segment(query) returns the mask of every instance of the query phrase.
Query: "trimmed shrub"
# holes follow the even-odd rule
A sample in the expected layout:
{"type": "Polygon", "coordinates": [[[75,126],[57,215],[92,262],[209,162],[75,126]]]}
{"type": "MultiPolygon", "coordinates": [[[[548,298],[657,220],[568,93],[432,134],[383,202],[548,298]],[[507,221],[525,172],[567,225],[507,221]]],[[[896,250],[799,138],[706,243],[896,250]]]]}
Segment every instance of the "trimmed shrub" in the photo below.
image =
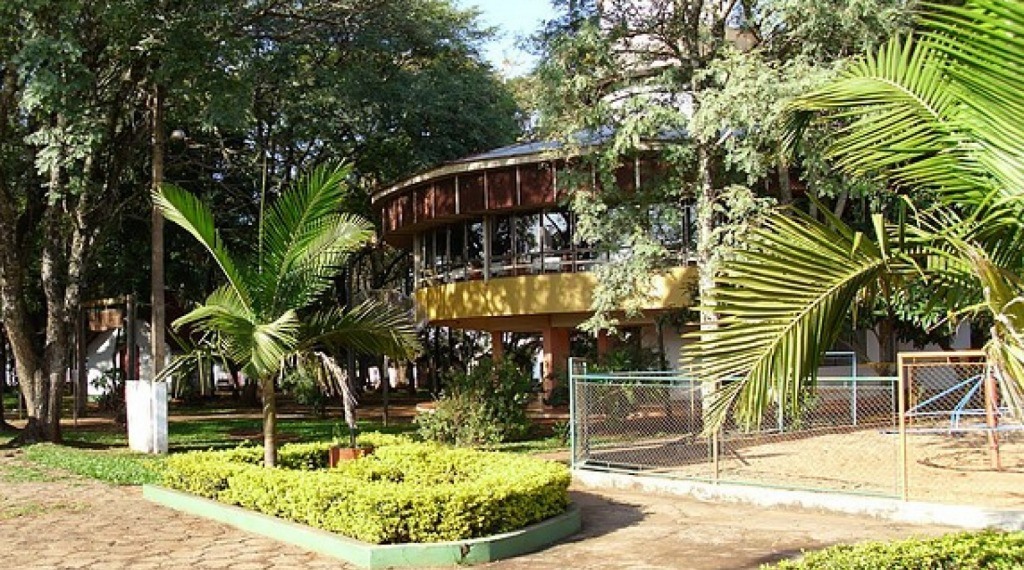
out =
{"type": "MultiPolygon", "coordinates": [[[[220,494],[227,489],[229,478],[255,466],[243,460],[245,454],[236,454],[236,450],[221,452],[192,452],[180,455],[171,455],[166,461],[162,481],[164,486],[211,499],[217,499],[220,494]]],[[[242,448],[246,451],[259,449],[262,453],[262,448],[242,448]]]]}
{"type": "Polygon", "coordinates": [[[891,542],[871,542],[854,545],[841,545],[814,552],[807,553],[799,560],[781,562],[775,565],[766,565],[762,567],[783,570],[874,570],[878,569],[923,570],[985,569],[1002,570],[1024,568],[1024,532],[983,531],[951,534],[931,539],[913,539],[891,542]]]}
{"type": "Polygon", "coordinates": [[[569,472],[563,465],[522,456],[444,447],[429,443],[410,443],[408,439],[367,434],[377,448],[374,454],[331,469],[309,470],[318,449],[325,455],[330,443],[281,446],[278,454],[282,466],[288,463],[296,468],[265,469],[259,466],[260,448],[251,447],[219,452],[194,452],[168,458],[164,480],[166,486],[337,533],[370,543],[432,542],[466,539],[511,531],[564,512],[568,505],[569,472]]]}
{"type": "Polygon", "coordinates": [[[510,361],[502,361],[496,364],[488,359],[482,359],[468,374],[458,373],[449,380],[442,395],[431,412],[419,415],[416,419],[421,437],[427,440],[461,446],[474,446],[489,445],[523,438],[530,429],[525,407],[530,395],[531,377],[510,361]]]}

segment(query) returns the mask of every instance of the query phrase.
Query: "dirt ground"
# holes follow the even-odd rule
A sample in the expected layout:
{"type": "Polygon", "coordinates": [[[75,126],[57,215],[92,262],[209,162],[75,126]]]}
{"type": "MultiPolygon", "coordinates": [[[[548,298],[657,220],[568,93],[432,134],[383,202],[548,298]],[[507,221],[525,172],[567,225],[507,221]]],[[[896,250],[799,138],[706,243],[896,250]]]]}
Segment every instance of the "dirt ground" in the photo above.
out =
{"type": "MultiPolygon", "coordinates": [[[[838,433],[806,433],[797,437],[790,434],[735,439],[722,445],[723,453],[718,465],[721,480],[799,488],[820,489],[900,497],[901,468],[898,435],[885,430],[865,429],[838,433]]],[[[909,499],[922,501],[971,504],[1001,508],[1024,508],[1024,470],[1024,438],[1021,433],[1003,434],[999,449],[1002,469],[993,468],[991,451],[984,434],[953,435],[936,433],[911,433],[907,438],[907,485],[909,499]]],[[[698,460],[663,463],[659,473],[695,478],[710,478],[714,470],[702,450],[698,460]]]]}
{"type": "MultiPolygon", "coordinates": [[[[50,474],[45,481],[23,479],[26,464],[15,451],[0,456],[0,534],[3,538],[2,561],[4,568],[30,569],[79,568],[91,569],[218,568],[235,570],[345,568],[340,562],[217,523],[180,513],[145,501],[136,487],[116,487],[62,473],[50,474]]],[[[496,569],[636,568],[709,570],[755,568],[761,563],[796,555],[803,549],[815,549],[836,543],[937,534],[948,529],[897,524],[873,519],[802,511],[768,510],[617,491],[573,491],[573,500],[581,506],[585,528],[567,542],[530,555],[484,566],[496,569]]]]}
{"type": "Polygon", "coordinates": [[[964,412],[954,424],[951,412],[920,414],[909,420],[904,463],[892,392],[884,387],[861,386],[856,406],[851,406],[850,393],[841,387],[823,391],[797,424],[787,412],[785,425],[779,430],[774,409],[766,410],[763,424],[753,433],[744,433],[736,425],[727,425],[727,435],[722,437],[716,462],[709,439],[701,436],[700,401],[690,392],[672,393],[670,398],[655,390],[640,391],[594,385],[584,400],[590,412],[581,445],[589,444],[587,462],[690,479],[727,481],[759,485],[901,497],[905,486],[909,500],[967,504],[999,508],[1024,509],[1024,470],[1024,430],[1019,423],[1008,422],[999,427],[998,467],[985,428],[986,417],[964,412]]]}

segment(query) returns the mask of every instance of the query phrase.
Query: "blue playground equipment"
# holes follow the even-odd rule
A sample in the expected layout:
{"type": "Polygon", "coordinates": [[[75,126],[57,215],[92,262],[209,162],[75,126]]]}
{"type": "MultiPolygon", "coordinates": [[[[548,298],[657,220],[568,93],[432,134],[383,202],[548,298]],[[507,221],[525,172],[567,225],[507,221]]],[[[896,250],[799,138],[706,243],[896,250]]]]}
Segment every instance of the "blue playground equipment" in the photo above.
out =
{"type": "MultiPolygon", "coordinates": [[[[937,429],[919,428],[912,428],[913,431],[949,432],[948,433],[979,430],[986,431],[992,430],[1007,431],[1024,429],[1024,425],[1017,423],[1003,425],[1002,421],[996,429],[988,426],[965,425],[961,422],[966,417],[986,416],[985,408],[975,408],[969,407],[972,399],[981,391],[985,375],[979,374],[965,379],[916,405],[906,412],[906,418],[923,417],[940,417],[949,416],[949,427],[937,429]],[[950,396],[953,396],[963,389],[964,393],[951,410],[927,410],[929,406],[950,396]]],[[[1010,411],[1008,407],[997,407],[996,412],[997,417],[1001,420],[1010,416],[1010,411]]]]}

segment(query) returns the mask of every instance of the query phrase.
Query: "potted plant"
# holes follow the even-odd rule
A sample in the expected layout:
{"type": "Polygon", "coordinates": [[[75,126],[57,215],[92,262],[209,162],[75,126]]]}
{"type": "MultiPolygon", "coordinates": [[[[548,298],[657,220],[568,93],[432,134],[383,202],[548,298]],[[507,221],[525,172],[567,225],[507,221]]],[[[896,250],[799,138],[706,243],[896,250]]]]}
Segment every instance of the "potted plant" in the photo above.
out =
{"type": "Polygon", "coordinates": [[[356,426],[349,425],[349,434],[347,446],[342,445],[339,426],[335,425],[334,430],[333,444],[328,451],[328,464],[330,468],[336,467],[340,462],[357,459],[372,454],[374,447],[370,445],[359,446],[357,443],[358,430],[356,426]]]}

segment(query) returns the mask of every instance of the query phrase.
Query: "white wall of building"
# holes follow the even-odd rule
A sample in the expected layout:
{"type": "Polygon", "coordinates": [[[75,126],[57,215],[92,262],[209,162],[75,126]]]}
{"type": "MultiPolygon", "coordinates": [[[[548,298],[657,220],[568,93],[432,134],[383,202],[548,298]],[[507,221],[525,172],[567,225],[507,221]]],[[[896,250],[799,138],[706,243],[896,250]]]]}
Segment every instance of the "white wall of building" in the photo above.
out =
{"type": "MultiPolygon", "coordinates": [[[[97,384],[104,375],[114,368],[122,368],[121,355],[116,353],[118,340],[123,338],[124,331],[113,330],[100,333],[90,342],[87,348],[86,368],[88,381],[88,395],[97,396],[104,394],[106,390],[97,384]]],[[[147,380],[152,370],[151,331],[149,323],[141,320],[136,320],[135,335],[135,342],[139,352],[141,374],[147,380]]],[[[165,365],[170,364],[171,358],[171,350],[169,345],[165,344],[165,365]]],[[[134,376],[133,371],[129,371],[129,376],[134,376]]]]}
{"type": "MultiPolygon", "coordinates": [[[[957,327],[951,346],[952,350],[966,350],[971,348],[971,327],[969,321],[963,320],[957,327]]],[[[867,360],[871,362],[879,362],[881,352],[878,336],[875,331],[866,331],[867,360]]],[[[897,352],[930,351],[941,351],[943,348],[935,344],[930,344],[923,347],[915,347],[913,343],[907,342],[897,342],[897,352]]]]}
{"type": "MultiPolygon", "coordinates": [[[[674,326],[665,326],[663,332],[665,355],[668,367],[673,370],[679,369],[679,360],[687,345],[695,341],[689,339],[682,339],[683,335],[697,327],[687,327],[681,333],[674,326]]],[[[963,320],[957,328],[950,347],[954,350],[966,350],[971,348],[971,328],[969,322],[963,320]]],[[[828,376],[849,376],[853,366],[838,355],[821,368],[820,374],[828,376]]],[[[866,354],[858,355],[858,362],[878,362],[880,358],[880,347],[877,334],[873,331],[865,331],[867,349],[866,354]]],[[[656,328],[651,324],[641,328],[643,347],[657,350],[658,344],[656,328]]],[[[933,344],[922,347],[915,347],[913,343],[903,342],[897,344],[897,352],[942,351],[940,346],[933,344]]],[[[869,376],[877,374],[873,367],[861,365],[857,367],[857,376],[869,376]]]]}

